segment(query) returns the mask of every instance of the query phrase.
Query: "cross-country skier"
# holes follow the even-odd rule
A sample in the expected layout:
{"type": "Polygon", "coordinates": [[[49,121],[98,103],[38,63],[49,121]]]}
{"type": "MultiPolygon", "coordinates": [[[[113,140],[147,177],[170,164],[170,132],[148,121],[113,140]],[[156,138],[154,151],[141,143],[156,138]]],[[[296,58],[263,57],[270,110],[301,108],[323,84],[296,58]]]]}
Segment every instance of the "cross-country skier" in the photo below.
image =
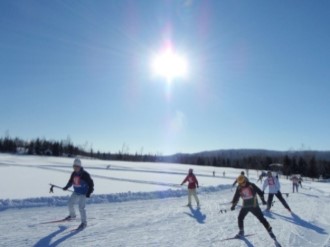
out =
{"type": "Polygon", "coordinates": [[[291,212],[291,210],[289,206],[283,197],[280,191],[280,184],[278,178],[277,179],[274,175],[273,177],[271,170],[267,172],[267,177],[264,182],[263,187],[263,193],[267,186],[269,187],[269,193],[267,203],[267,211],[269,211],[271,207],[274,195],[279,199],[284,207],[290,212],[291,212]]]}
{"type": "Polygon", "coordinates": [[[298,182],[301,188],[302,188],[302,182],[303,180],[301,176],[299,176],[299,182],[298,182]]]}
{"type": "Polygon", "coordinates": [[[66,190],[72,186],[73,186],[74,190],[68,202],[69,216],[65,219],[70,220],[76,218],[76,214],[74,208],[74,203],[78,202],[81,220],[81,224],[79,225],[78,229],[84,229],[87,225],[87,220],[85,207],[86,203],[86,198],[89,198],[94,189],[94,184],[88,172],[83,169],[80,159],[76,158],[74,161],[73,166],[74,171],[73,171],[69,180],[67,184],[62,190],[66,190]]]}
{"type": "Polygon", "coordinates": [[[268,232],[271,238],[276,241],[276,238],[272,231],[272,228],[269,223],[264,216],[259,206],[257,198],[257,193],[265,206],[266,202],[263,193],[256,185],[247,181],[245,175],[240,175],[237,179],[238,186],[237,186],[235,194],[232,201],[232,205],[231,210],[235,210],[235,208],[238,202],[240,197],[243,199],[243,204],[238,216],[238,222],[239,232],[235,237],[244,237],[244,219],[250,211],[264,226],[268,232]]]}
{"type": "Polygon", "coordinates": [[[188,171],[188,174],[181,184],[182,185],[187,182],[188,182],[188,204],[187,206],[191,207],[191,198],[193,195],[197,204],[197,207],[199,207],[199,200],[197,195],[196,188],[198,188],[199,187],[197,178],[196,177],[193,173],[193,169],[190,168],[188,171]]]}
{"type": "Polygon", "coordinates": [[[292,185],[293,194],[295,191],[295,189],[298,194],[299,180],[299,178],[295,175],[291,177],[292,185]]]}
{"type": "Polygon", "coordinates": [[[267,175],[267,173],[263,171],[262,172],[259,176],[258,180],[256,181],[259,182],[260,181],[262,183],[263,176],[264,177],[268,176],[267,175]]]}

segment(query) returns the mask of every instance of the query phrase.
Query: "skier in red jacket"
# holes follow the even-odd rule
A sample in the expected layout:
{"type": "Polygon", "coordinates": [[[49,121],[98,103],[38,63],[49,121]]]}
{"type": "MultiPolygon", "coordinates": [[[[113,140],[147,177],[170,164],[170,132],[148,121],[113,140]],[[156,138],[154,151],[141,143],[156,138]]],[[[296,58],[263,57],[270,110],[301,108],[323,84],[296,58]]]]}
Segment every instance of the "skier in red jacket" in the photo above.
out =
{"type": "Polygon", "coordinates": [[[187,182],[188,182],[188,204],[187,206],[191,207],[191,196],[194,196],[195,200],[197,204],[197,207],[199,207],[199,200],[197,195],[196,188],[198,188],[199,187],[197,178],[196,177],[193,173],[193,169],[189,169],[188,174],[181,184],[182,185],[187,182]]]}

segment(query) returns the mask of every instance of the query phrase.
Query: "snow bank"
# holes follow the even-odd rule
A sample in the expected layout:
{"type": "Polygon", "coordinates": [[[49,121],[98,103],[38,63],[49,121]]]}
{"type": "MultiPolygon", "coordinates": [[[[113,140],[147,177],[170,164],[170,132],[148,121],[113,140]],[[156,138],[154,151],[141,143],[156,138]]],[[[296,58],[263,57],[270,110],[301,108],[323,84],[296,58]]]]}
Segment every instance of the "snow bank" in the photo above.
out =
{"type": "MultiPolygon", "coordinates": [[[[169,198],[187,196],[187,189],[181,189],[175,190],[169,189],[164,191],[142,192],[132,192],[118,193],[98,195],[93,195],[87,202],[88,204],[109,203],[121,202],[143,200],[147,200],[169,198]]],[[[53,197],[44,197],[21,199],[0,199],[0,212],[7,209],[18,208],[20,209],[25,208],[37,207],[50,206],[63,206],[67,205],[68,200],[70,196],[55,196],[53,197]]],[[[218,192],[233,187],[230,185],[220,185],[218,186],[200,187],[198,193],[203,194],[218,192]]]]}

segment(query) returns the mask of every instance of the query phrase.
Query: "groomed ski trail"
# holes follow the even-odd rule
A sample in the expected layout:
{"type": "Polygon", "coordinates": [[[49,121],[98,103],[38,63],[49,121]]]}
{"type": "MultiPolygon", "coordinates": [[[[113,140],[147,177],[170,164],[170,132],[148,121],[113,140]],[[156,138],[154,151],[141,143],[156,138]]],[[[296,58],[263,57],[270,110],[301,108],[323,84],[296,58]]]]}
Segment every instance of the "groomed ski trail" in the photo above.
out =
{"type": "MultiPolygon", "coordinates": [[[[118,203],[90,204],[86,207],[89,219],[87,228],[82,231],[74,232],[69,232],[68,229],[75,227],[79,221],[40,225],[39,223],[66,216],[68,212],[66,207],[49,207],[10,209],[1,212],[0,230],[2,233],[0,238],[1,246],[33,246],[37,247],[46,246],[109,246],[116,247],[123,246],[127,247],[148,246],[162,247],[181,246],[222,246],[221,239],[235,235],[238,231],[237,220],[239,209],[223,214],[219,214],[220,207],[219,203],[227,202],[232,199],[233,191],[227,189],[223,191],[199,195],[203,207],[199,209],[194,205],[190,208],[181,206],[187,203],[187,197],[122,202],[118,203]]],[[[329,247],[330,218],[328,214],[326,205],[330,202],[330,198],[318,191],[307,191],[309,192],[291,195],[287,200],[294,212],[293,216],[284,209],[280,203],[275,204],[271,213],[267,218],[272,226],[275,235],[282,246],[299,247],[323,246],[329,247]]],[[[256,247],[275,246],[273,241],[260,223],[253,215],[249,214],[244,221],[246,232],[256,233],[256,235],[244,241],[226,241],[226,247],[235,247],[252,246],[256,247]]]]}

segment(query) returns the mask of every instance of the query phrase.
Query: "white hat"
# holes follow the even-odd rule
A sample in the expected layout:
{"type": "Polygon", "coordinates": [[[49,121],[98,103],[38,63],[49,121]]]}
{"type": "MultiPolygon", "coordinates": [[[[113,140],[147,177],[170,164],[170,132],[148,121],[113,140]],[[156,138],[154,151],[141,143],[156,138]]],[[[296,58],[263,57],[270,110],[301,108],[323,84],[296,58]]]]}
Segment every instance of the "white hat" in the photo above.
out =
{"type": "Polygon", "coordinates": [[[73,166],[76,166],[81,167],[82,166],[81,161],[79,158],[76,158],[73,163],[73,166]]]}

